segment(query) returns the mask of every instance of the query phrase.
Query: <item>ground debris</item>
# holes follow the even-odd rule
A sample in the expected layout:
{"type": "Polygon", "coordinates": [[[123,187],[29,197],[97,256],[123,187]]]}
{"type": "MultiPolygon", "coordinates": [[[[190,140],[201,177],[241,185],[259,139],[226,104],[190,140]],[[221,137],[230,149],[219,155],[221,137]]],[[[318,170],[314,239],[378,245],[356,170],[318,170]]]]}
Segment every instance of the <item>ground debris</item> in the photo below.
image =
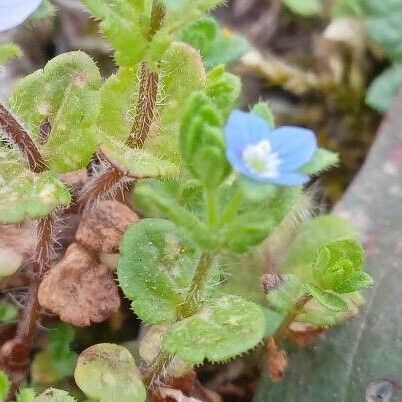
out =
{"type": "Polygon", "coordinates": [[[84,246],[97,252],[109,254],[118,252],[119,244],[124,233],[131,225],[139,219],[137,215],[127,206],[115,200],[102,200],[90,207],[84,213],[76,234],[76,240],[84,246]]]}
{"type": "Polygon", "coordinates": [[[73,243],[67,250],[65,255],[61,261],[51,269],[42,282],[39,289],[39,302],[41,306],[59,315],[62,320],[78,327],[88,326],[92,323],[103,322],[120,308],[120,300],[117,286],[112,273],[105,265],[99,264],[91,253],[77,243],[73,243]]]}

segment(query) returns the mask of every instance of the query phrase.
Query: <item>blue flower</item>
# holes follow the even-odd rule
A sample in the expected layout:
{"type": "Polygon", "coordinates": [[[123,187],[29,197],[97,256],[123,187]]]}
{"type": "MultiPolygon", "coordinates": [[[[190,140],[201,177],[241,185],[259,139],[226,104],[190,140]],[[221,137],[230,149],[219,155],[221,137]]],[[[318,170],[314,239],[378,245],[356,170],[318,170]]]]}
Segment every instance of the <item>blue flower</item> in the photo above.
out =
{"type": "Polygon", "coordinates": [[[253,114],[236,110],[231,113],[225,129],[225,134],[227,146],[227,157],[233,168],[243,175],[257,181],[288,186],[304,184],[309,180],[309,176],[304,175],[297,170],[311,160],[317,150],[317,142],[314,133],[307,129],[290,126],[285,126],[274,129],[270,127],[264,119],[253,114]]]}

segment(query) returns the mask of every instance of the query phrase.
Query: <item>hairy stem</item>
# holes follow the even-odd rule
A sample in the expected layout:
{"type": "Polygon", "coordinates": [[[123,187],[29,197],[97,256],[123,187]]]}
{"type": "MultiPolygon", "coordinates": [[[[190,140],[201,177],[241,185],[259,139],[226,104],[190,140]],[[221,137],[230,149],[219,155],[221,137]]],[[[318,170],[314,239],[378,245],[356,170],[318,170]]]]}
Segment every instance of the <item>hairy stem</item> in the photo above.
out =
{"type": "Polygon", "coordinates": [[[0,361],[1,365],[8,373],[11,379],[13,385],[8,400],[13,400],[14,395],[19,385],[24,379],[29,369],[30,361],[30,355],[35,339],[37,323],[40,318],[40,306],[38,302],[38,292],[39,286],[44,274],[49,270],[54,240],[54,216],[49,215],[39,220],[37,230],[38,239],[35,251],[33,262],[29,268],[29,274],[31,278],[24,310],[19,321],[15,337],[11,340],[4,344],[0,350],[0,361]]]}
{"type": "Polygon", "coordinates": [[[280,342],[284,340],[288,331],[289,327],[291,324],[303,310],[305,306],[312,298],[312,296],[306,293],[301,296],[296,302],[292,311],[285,317],[280,326],[275,333],[273,337],[276,345],[279,345],[280,342]]]}
{"type": "Polygon", "coordinates": [[[200,258],[185,301],[183,306],[182,306],[180,319],[182,319],[190,316],[196,312],[199,306],[208,278],[214,259],[214,255],[210,253],[203,253],[200,258]]]}
{"type": "Polygon", "coordinates": [[[147,386],[151,386],[154,381],[162,375],[164,371],[169,365],[173,359],[173,356],[161,351],[150,364],[149,368],[143,377],[143,381],[147,386]]]}
{"type": "Polygon", "coordinates": [[[20,124],[7,108],[2,104],[0,102],[0,125],[6,134],[8,140],[11,144],[16,146],[23,154],[27,160],[29,168],[33,171],[38,173],[46,170],[46,166],[42,156],[32,139],[24,128],[20,124]]]}
{"type": "Polygon", "coordinates": [[[87,186],[83,190],[78,199],[78,202],[84,205],[90,204],[96,200],[100,199],[109,194],[113,194],[114,190],[120,187],[121,184],[125,177],[123,172],[115,166],[111,165],[101,174],[93,178],[89,182],[87,186]]]}
{"type": "MultiPolygon", "coordinates": [[[[140,83],[134,123],[130,135],[125,143],[131,148],[142,147],[150,131],[152,123],[154,119],[156,105],[159,85],[159,73],[151,69],[144,60],[139,67],[140,83]]],[[[162,26],[165,15],[165,7],[160,0],[153,0],[150,24],[147,34],[147,39],[149,43],[162,26]]]]}
{"type": "Polygon", "coordinates": [[[143,145],[150,131],[152,123],[154,119],[159,83],[159,74],[150,70],[146,62],[142,62],[139,67],[140,75],[140,83],[138,99],[136,109],[135,118],[131,133],[126,142],[127,145],[132,148],[136,147],[141,148],[143,145]]]}

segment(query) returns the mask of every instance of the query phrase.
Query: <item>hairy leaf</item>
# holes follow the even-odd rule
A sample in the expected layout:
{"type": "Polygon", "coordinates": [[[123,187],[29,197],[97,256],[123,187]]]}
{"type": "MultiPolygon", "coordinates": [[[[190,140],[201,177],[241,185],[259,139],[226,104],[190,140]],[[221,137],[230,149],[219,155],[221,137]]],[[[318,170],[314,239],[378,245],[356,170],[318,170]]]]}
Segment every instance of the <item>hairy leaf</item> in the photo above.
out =
{"type": "Polygon", "coordinates": [[[10,387],[10,383],[8,378],[6,374],[2,371],[0,369],[0,401],[5,401],[6,398],[10,387]]]}
{"type": "Polygon", "coordinates": [[[402,16],[401,0],[385,0],[381,1],[373,0],[366,0],[364,4],[366,13],[368,17],[365,22],[366,26],[366,30],[371,39],[378,43],[383,51],[390,59],[395,61],[402,60],[402,28],[400,23],[402,16]]]}
{"type": "Polygon", "coordinates": [[[95,125],[100,108],[100,99],[99,90],[101,83],[100,73],[95,63],[89,56],[82,52],[69,52],[56,57],[49,62],[43,70],[39,70],[22,79],[17,85],[10,100],[10,104],[13,111],[19,118],[25,127],[33,136],[35,142],[43,154],[50,168],[62,173],[82,168],[88,164],[96,148],[97,142],[95,125]]]}
{"type": "Polygon", "coordinates": [[[165,336],[162,347],[169,353],[176,354],[183,360],[196,364],[201,364],[206,359],[212,362],[220,362],[228,360],[237,356],[256,346],[264,338],[265,328],[265,315],[262,309],[255,304],[233,295],[226,295],[205,306],[202,310],[190,317],[172,325],[165,336]]]}
{"type": "MultiPolygon", "coordinates": [[[[148,212],[148,216],[169,219],[184,230],[190,239],[201,248],[207,250],[214,250],[218,249],[221,243],[219,237],[215,234],[199,219],[194,210],[188,209],[191,205],[194,209],[195,205],[190,203],[187,198],[188,192],[197,193],[198,188],[191,187],[180,190],[179,185],[174,182],[158,182],[154,180],[145,180],[140,182],[135,186],[134,193],[134,198],[136,205],[143,206],[142,211],[148,212]]],[[[194,196],[190,201],[200,202],[194,196]]]]}
{"type": "Polygon", "coordinates": [[[339,158],[338,154],[332,152],[325,149],[319,148],[316,152],[311,161],[306,164],[299,169],[300,173],[308,175],[316,175],[331,168],[335,166],[339,163],[339,158]]]}
{"type": "Polygon", "coordinates": [[[14,304],[9,303],[5,302],[1,302],[0,305],[0,324],[11,322],[17,319],[18,317],[18,310],[15,306],[14,304]]]}
{"type": "Polygon", "coordinates": [[[366,95],[366,101],[369,106],[382,113],[387,111],[392,103],[393,100],[397,94],[399,88],[402,84],[402,63],[397,63],[388,68],[382,73],[374,79],[370,86],[366,95]]]}
{"type": "Polygon", "coordinates": [[[25,161],[13,150],[2,147],[0,147],[0,180],[1,184],[0,191],[0,223],[18,223],[28,219],[36,219],[47,215],[53,210],[59,206],[65,206],[70,203],[71,197],[69,190],[62,184],[54,173],[48,171],[39,174],[31,172],[25,165],[25,161]]]}
{"type": "Polygon", "coordinates": [[[144,144],[144,148],[157,155],[161,155],[178,165],[181,161],[178,149],[178,137],[180,129],[180,123],[185,111],[185,106],[188,102],[193,91],[204,89],[206,82],[206,74],[198,51],[190,46],[176,41],[168,50],[163,57],[161,64],[161,73],[160,92],[157,110],[158,119],[152,129],[150,134],[144,144]]]}
{"type": "Polygon", "coordinates": [[[6,62],[10,59],[23,56],[22,55],[22,51],[20,47],[12,43],[6,43],[8,44],[1,45],[0,48],[0,65],[4,64],[6,62]]]}
{"type": "Polygon", "coordinates": [[[232,32],[225,28],[221,29],[217,21],[211,17],[207,17],[201,19],[183,31],[181,35],[182,40],[188,43],[194,47],[200,50],[202,56],[205,64],[208,69],[212,68],[220,64],[225,64],[234,62],[249,50],[250,46],[245,38],[232,32]]]}
{"type": "Polygon", "coordinates": [[[146,398],[146,391],[137,368],[133,357],[127,349],[118,345],[105,343],[92,346],[81,353],[76,366],[74,377],[78,386],[88,397],[93,398],[102,402],[144,402],[146,398]]]}
{"type": "Polygon", "coordinates": [[[160,219],[143,219],[131,227],[125,234],[121,247],[121,256],[118,267],[118,278],[124,293],[132,302],[132,307],[139,317],[147,323],[156,324],[175,320],[180,313],[183,302],[186,298],[191,281],[193,277],[199,256],[196,249],[181,233],[173,223],[160,219]]]}

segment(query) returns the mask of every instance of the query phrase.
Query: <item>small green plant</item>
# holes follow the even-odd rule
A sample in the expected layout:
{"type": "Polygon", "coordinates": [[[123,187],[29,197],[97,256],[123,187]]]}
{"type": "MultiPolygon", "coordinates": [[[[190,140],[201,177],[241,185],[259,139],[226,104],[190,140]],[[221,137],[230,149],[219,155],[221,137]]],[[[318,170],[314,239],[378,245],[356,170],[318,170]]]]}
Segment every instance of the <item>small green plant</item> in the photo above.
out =
{"type": "MultiPolygon", "coordinates": [[[[312,177],[338,163],[337,155],[318,147],[315,135],[310,130],[291,126],[277,127],[268,104],[260,102],[247,113],[234,109],[242,87],[239,78],[229,73],[220,62],[231,62],[248,47],[242,39],[225,36],[212,18],[200,19],[207,11],[220,4],[220,0],[169,0],[109,1],[83,0],[86,6],[99,21],[102,31],[114,48],[118,71],[103,82],[95,62],[83,52],[65,53],[51,60],[46,66],[21,80],[10,97],[8,107],[0,105],[0,122],[4,136],[0,151],[0,222],[4,224],[20,223],[27,219],[37,220],[37,245],[28,268],[30,281],[28,298],[15,335],[0,349],[0,361],[16,390],[25,376],[35,337],[35,326],[41,314],[37,298],[40,285],[52,266],[59,218],[69,219],[69,205],[78,204],[87,210],[95,210],[102,199],[113,198],[118,189],[130,189],[135,210],[144,218],[136,222],[123,234],[117,271],[118,283],[138,317],[147,325],[161,330],[151,358],[143,356],[137,362],[127,349],[119,345],[99,344],[86,349],[78,358],[69,348],[74,336],[71,328],[63,325],[50,330],[48,350],[37,353],[31,367],[32,377],[52,375],[55,382],[74,373],[76,384],[87,397],[95,401],[146,401],[148,390],[154,390],[160,379],[183,374],[206,361],[218,363],[233,359],[272,338],[278,346],[287,337],[292,323],[307,323],[322,329],[341,322],[355,313],[361,299],[358,292],[373,283],[364,270],[363,248],[347,222],[330,216],[316,218],[302,225],[283,262],[280,274],[265,275],[263,292],[258,275],[250,275],[247,281],[238,281],[250,267],[237,264],[240,259],[263,251],[266,242],[278,237],[291,226],[297,226],[306,210],[303,186],[312,177]],[[90,165],[92,173],[78,193],[66,183],[65,175],[90,165]],[[192,47],[188,43],[198,47],[205,59],[192,47]],[[220,47],[232,48],[220,53],[220,47]],[[250,293],[249,282],[256,290],[250,293]]],[[[67,392],[51,388],[35,397],[30,388],[20,390],[18,401],[75,401],[67,392]]],[[[2,372],[0,386],[3,397],[9,390],[9,379],[2,372]]]]}

